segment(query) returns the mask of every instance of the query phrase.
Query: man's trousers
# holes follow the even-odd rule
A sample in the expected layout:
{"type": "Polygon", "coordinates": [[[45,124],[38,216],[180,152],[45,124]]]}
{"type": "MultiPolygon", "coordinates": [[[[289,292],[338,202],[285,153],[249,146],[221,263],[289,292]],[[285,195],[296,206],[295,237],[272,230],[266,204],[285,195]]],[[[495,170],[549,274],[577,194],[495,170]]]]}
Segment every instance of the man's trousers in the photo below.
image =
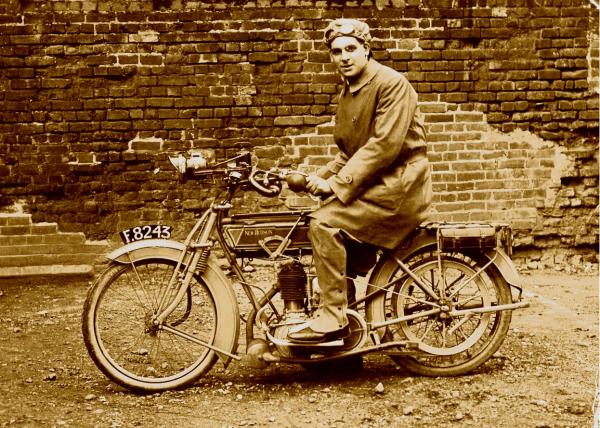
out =
{"type": "Polygon", "coordinates": [[[350,299],[354,300],[354,284],[350,278],[360,274],[364,276],[373,265],[376,257],[376,248],[359,242],[340,229],[331,227],[312,218],[309,227],[309,235],[313,250],[313,257],[321,295],[321,304],[316,317],[310,324],[313,330],[319,332],[327,332],[337,330],[345,326],[348,322],[346,312],[348,305],[349,286],[351,294],[350,299]]]}

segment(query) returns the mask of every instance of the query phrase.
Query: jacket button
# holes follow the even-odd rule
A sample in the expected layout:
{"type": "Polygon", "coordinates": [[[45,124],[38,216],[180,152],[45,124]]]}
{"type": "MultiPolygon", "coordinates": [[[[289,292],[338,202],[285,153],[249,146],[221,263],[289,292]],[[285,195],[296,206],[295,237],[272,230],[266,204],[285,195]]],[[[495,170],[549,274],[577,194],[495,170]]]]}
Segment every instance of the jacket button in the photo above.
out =
{"type": "Polygon", "coordinates": [[[343,177],[343,181],[347,183],[348,184],[352,183],[352,177],[353,176],[347,175],[343,177]]]}

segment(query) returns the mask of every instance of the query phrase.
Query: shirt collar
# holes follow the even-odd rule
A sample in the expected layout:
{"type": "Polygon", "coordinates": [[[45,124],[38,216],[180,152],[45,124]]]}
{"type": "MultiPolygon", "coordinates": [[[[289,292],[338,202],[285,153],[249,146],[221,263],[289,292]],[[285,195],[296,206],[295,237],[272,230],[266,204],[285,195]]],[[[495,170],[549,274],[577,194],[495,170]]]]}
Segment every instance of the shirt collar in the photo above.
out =
{"type": "Polygon", "coordinates": [[[380,67],[378,63],[374,60],[370,59],[365,68],[359,76],[357,80],[353,82],[346,81],[346,85],[352,95],[357,92],[370,82],[376,75],[380,67]]]}

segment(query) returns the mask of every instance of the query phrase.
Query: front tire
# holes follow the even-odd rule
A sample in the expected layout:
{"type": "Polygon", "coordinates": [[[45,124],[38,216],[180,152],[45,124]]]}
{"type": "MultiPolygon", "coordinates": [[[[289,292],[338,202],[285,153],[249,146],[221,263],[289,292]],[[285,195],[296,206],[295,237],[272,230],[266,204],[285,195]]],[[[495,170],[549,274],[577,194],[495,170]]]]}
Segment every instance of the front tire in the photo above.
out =
{"type": "MultiPolygon", "coordinates": [[[[176,266],[174,261],[167,259],[149,259],[126,264],[113,264],[104,272],[90,289],[84,305],[82,331],[86,347],[93,361],[108,378],[129,389],[145,392],[157,392],[187,386],[209,371],[218,358],[214,351],[155,325],[152,320],[157,313],[159,296],[165,293],[172,299],[175,291],[166,289],[176,266]]],[[[213,344],[217,333],[217,312],[214,297],[201,276],[195,275],[177,307],[164,323],[168,327],[197,338],[209,344],[213,344]]]]}

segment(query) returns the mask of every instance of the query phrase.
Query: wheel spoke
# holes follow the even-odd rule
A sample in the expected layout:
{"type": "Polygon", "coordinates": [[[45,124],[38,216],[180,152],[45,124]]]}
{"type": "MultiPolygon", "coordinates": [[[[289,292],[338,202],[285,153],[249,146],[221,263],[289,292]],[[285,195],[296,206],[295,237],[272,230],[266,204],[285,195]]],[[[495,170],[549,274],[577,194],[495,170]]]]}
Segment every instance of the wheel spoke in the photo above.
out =
{"type": "Polygon", "coordinates": [[[428,307],[439,308],[440,306],[434,302],[425,300],[420,298],[416,298],[410,295],[406,294],[400,294],[399,292],[399,296],[417,303],[420,303],[428,307]]]}
{"type": "MultiPolygon", "coordinates": [[[[457,301],[456,303],[456,307],[461,308],[462,308],[470,302],[474,300],[479,299],[483,300],[481,295],[474,295],[469,297],[468,297],[463,300],[457,301]]],[[[480,306],[483,306],[482,302],[480,306]]]]}
{"type": "Polygon", "coordinates": [[[419,338],[419,341],[424,341],[424,339],[428,334],[431,329],[434,325],[434,324],[431,320],[427,319],[426,321],[427,323],[425,331],[419,338]]]}

